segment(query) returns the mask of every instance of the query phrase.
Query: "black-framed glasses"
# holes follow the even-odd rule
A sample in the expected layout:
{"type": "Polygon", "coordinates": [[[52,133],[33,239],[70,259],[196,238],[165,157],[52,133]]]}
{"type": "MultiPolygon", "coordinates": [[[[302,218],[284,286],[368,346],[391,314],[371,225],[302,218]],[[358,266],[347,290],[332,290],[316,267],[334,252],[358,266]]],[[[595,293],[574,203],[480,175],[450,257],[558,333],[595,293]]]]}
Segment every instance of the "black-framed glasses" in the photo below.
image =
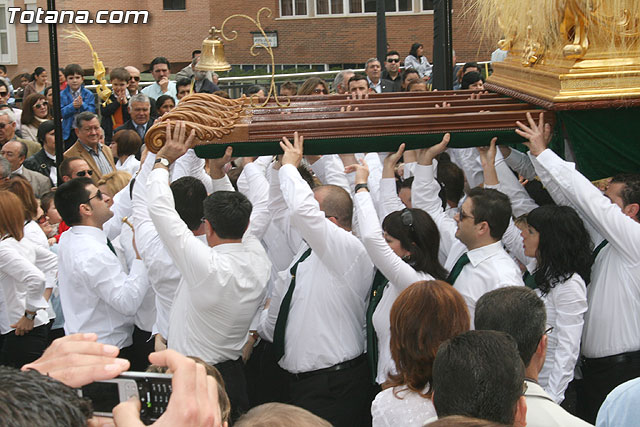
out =
{"type": "Polygon", "coordinates": [[[400,59],[388,59],[387,62],[392,63],[399,63],[400,61],[400,59]]]}
{"type": "Polygon", "coordinates": [[[6,91],[0,91],[0,97],[3,97],[7,95],[9,93],[6,91]]]}
{"type": "Polygon", "coordinates": [[[461,208],[459,211],[459,215],[460,221],[462,221],[466,218],[472,218],[473,220],[474,216],[472,215],[466,214],[461,208]]]}
{"type": "Polygon", "coordinates": [[[34,104],[34,108],[39,108],[48,106],[48,102],[45,101],[45,102],[37,104],[34,104]]]}
{"type": "Polygon", "coordinates": [[[79,171],[75,174],[79,177],[85,177],[86,175],[91,176],[93,175],[93,170],[90,169],[88,170],[79,171]]]}
{"type": "Polygon", "coordinates": [[[527,389],[528,391],[528,386],[526,381],[524,381],[523,386],[523,395],[526,395],[527,389]]]}
{"type": "Polygon", "coordinates": [[[313,92],[315,94],[328,94],[328,91],[325,89],[314,89],[313,92]]]}
{"type": "Polygon", "coordinates": [[[140,76],[131,76],[129,80],[131,80],[140,81],[140,76]]]}
{"type": "Polygon", "coordinates": [[[103,193],[98,189],[95,195],[93,196],[92,196],[83,203],[88,204],[92,199],[97,198],[101,200],[102,200],[103,196],[103,193]]]}

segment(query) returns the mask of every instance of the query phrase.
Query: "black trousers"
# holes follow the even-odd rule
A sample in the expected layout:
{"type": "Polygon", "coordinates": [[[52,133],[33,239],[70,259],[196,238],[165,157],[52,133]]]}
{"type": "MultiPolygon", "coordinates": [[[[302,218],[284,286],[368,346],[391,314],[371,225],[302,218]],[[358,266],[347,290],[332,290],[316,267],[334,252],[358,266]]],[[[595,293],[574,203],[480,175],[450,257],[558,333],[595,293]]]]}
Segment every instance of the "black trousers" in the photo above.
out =
{"type": "Polygon", "coordinates": [[[150,364],[148,358],[149,354],[154,351],[154,340],[153,340],[150,332],[142,330],[136,326],[134,326],[133,337],[133,343],[131,347],[130,358],[131,366],[130,370],[144,372],[150,364]]]}
{"type": "Polygon", "coordinates": [[[303,408],[326,420],[336,427],[353,427],[370,425],[371,421],[370,411],[371,399],[371,388],[370,377],[366,358],[362,358],[356,366],[336,371],[316,373],[298,376],[290,373],[290,403],[303,408]]]}
{"type": "Polygon", "coordinates": [[[3,343],[0,352],[0,364],[14,367],[19,369],[25,364],[33,362],[42,355],[47,346],[47,335],[49,326],[46,324],[35,328],[25,335],[17,336],[15,330],[3,335],[3,343]]]}
{"type": "Polygon", "coordinates": [[[578,416],[591,424],[595,424],[597,413],[608,394],[617,386],[627,381],[640,376],[640,352],[634,352],[598,359],[583,359],[582,367],[583,379],[579,384],[577,391],[577,402],[578,416]]]}
{"type": "Polygon", "coordinates": [[[230,419],[232,424],[243,414],[249,410],[249,403],[246,379],[244,371],[244,364],[241,357],[237,360],[231,360],[219,363],[214,365],[220,373],[225,383],[225,388],[230,401],[231,407],[230,419]]]}
{"type": "Polygon", "coordinates": [[[249,401],[249,407],[252,408],[261,404],[271,402],[280,402],[284,403],[289,400],[288,385],[288,373],[280,367],[275,359],[273,348],[273,344],[262,339],[253,350],[250,358],[245,365],[245,371],[249,401]]]}

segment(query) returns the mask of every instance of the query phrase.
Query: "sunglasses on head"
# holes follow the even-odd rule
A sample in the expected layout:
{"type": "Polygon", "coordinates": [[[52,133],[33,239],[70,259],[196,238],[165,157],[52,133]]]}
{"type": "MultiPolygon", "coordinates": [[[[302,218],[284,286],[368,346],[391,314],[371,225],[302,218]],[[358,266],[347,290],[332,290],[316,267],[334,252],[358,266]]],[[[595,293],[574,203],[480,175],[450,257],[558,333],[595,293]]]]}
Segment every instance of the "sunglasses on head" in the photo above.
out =
{"type": "Polygon", "coordinates": [[[392,63],[399,63],[400,61],[400,59],[395,59],[396,58],[392,59],[388,59],[387,62],[392,63]]]}
{"type": "Polygon", "coordinates": [[[93,174],[93,170],[84,170],[76,173],[77,176],[82,177],[86,176],[88,174],[90,176],[94,175],[93,174]]]}

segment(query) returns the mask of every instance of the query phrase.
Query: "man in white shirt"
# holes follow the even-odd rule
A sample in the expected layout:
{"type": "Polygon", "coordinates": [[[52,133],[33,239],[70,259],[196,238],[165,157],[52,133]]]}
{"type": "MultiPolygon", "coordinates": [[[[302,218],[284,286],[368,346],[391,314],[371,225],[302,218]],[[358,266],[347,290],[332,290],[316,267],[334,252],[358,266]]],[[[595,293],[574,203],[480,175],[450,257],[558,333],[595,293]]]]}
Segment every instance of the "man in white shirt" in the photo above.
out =
{"type": "Polygon", "coordinates": [[[603,194],[569,162],[564,161],[548,148],[551,130],[541,113],[538,124],[529,116],[527,125],[517,122],[519,128],[516,132],[529,140],[529,155],[537,173],[556,203],[571,206],[581,215],[590,234],[595,247],[591,281],[587,289],[588,310],[585,315],[581,349],[583,381],[578,388],[578,415],[590,422],[595,422],[598,409],[610,391],[618,385],[640,375],[640,321],[638,323],[640,279],[640,174],[622,174],[614,177],[603,194]]]}
{"type": "Polygon", "coordinates": [[[135,315],[149,287],[145,268],[138,254],[131,266],[129,274],[125,274],[112,246],[101,227],[114,215],[107,205],[109,197],[101,192],[87,177],[73,179],[62,184],[55,193],[55,205],[63,220],[71,228],[61,236],[58,248],[59,271],[58,276],[61,304],[65,315],[65,334],[96,332],[101,343],[114,345],[121,349],[120,356],[132,360],[131,349],[135,315]]]}
{"type": "Polygon", "coordinates": [[[533,290],[526,287],[515,286],[502,288],[487,293],[478,300],[476,308],[475,325],[476,330],[493,330],[505,332],[512,336],[517,343],[519,352],[525,367],[525,382],[527,386],[525,393],[527,408],[526,419],[528,427],[587,427],[591,425],[572,415],[555,402],[552,398],[538,383],[538,376],[545,362],[547,348],[548,334],[554,331],[548,331],[546,325],[547,317],[544,303],[533,290]]]}
{"type": "Polygon", "coordinates": [[[477,188],[472,189],[453,220],[444,213],[439,195],[440,186],[434,178],[433,158],[446,149],[449,139],[448,133],[441,143],[429,148],[420,150],[412,190],[412,206],[427,211],[438,227],[441,237],[441,252],[448,254],[444,266],[450,273],[448,280],[464,297],[473,322],[476,301],[485,293],[500,287],[516,285],[524,285],[520,269],[502,246],[501,239],[509,224],[512,212],[509,198],[498,190],[477,188]]]}
{"type": "Polygon", "coordinates": [[[235,191],[217,191],[204,200],[204,227],[207,244],[194,236],[175,210],[173,196],[169,187],[169,166],[189,149],[195,136],[195,130],[186,138],[184,123],[179,122],[172,133],[168,124],[166,143],[157,155],[154,167],[148,178],[148,204],[149,214],[162,241],[182,276],[171,310],[168,341],[168,347],[187,355],[196,356],[215,366],[223,376],[232,407],[232,419],[248,409],[248,399],[242,359],[242,349],[247,340],[250,324],[265,296],[271,265],[262,244],[254,235],[252,229],[258,221],[253,221],[252,206],[245,196],[235,191]]]}
{"type": "Polygon", "coordinates": [[[155,57],[151,63],[151,72],[155,80],[153,84],[144,88],[141,92],[154,100],[163,95],[169,95],[173,97],[175,102],[177,103],[176,90],[176,81],[169,81],[170,71],[170,64],[166,57],[155,57]]]}
{"type": "Polygon", "coordinates": [[[312,191],[297,170],[303,155],[303,140],[296,132],[293,146],[285,137],[280,144],[285,153],[278,173],[282,194],[288,208],[291,225],[306,242],[294,259],[294,263],[282,274],[283,280],[275,286],[269,310],[275,310],[278,314],[273,335],[274,351],[281,367],[290,373],[290,389],[291,403],[304,408],[325,419],[335,426],[363,426],[370,406],[368,369],[365,354],[365,314],[369,292],[373,279],[374,267],[361,241],[351,233],[353,206],[350,195],[341,187],[329,185],[319,186],[312,191]]]}

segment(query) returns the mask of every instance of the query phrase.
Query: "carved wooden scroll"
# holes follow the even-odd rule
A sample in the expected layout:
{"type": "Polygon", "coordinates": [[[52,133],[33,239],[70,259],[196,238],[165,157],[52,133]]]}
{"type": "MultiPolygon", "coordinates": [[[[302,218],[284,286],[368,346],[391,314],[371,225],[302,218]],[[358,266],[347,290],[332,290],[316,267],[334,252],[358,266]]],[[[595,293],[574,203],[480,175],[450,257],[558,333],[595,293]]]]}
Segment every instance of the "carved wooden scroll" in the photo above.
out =
{"type": "Polygon", "coordinates": [[[196,152],[200,157],[221,157],[227,145],[232,145],[236,156],[268,155],[280,153],[279,141],[284,136],[291,137],[296,130],[305,136],[305,153],[312,154],[381,151],[395,150],[400,143],[405,142],[408,149],[430,146],[440,141],[444,132],[452,133],[451,147],[486,145],[492,136],[498,136],[500,143],[522,142],[514,131],[516,121],[526,121],[526,112],[537,114],[540,110],[532,105],[493,93],[475,94],[470,91],[444,91],[439,92],[422,92],[375,94],[365,99],[354,99],[346,95],[292,97],[290,107],[282,108],[266,103],[272,108],[252,108],[248,97],[231,100],[207,94],[193,94],[183,98],[176,108],[162,117],[147,133],[145,141],[150,151],[156,152],[164,145],[166,121],[185,120],[188,132],[195,128],[197,141],[196,152]]]}

